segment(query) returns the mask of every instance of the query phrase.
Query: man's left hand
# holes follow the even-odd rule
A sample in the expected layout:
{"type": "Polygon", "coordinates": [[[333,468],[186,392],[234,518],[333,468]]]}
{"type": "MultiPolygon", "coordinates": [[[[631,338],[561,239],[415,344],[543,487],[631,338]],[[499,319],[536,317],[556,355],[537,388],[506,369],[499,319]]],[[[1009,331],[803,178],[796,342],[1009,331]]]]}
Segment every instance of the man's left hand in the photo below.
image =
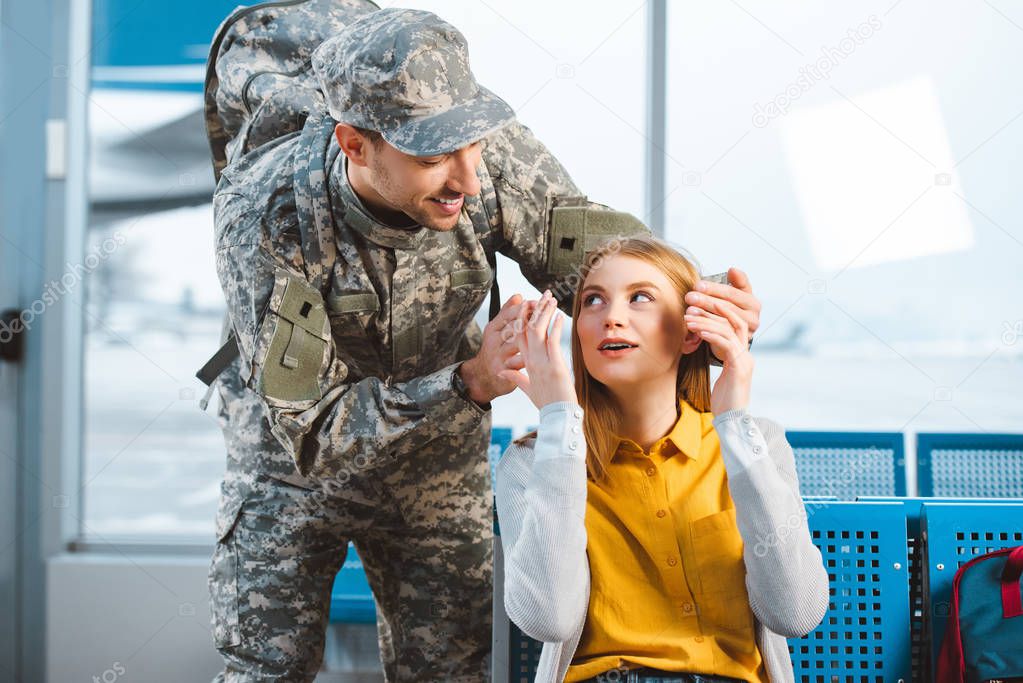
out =
{"type": "Polygon", "coordinates": [[[697,284],[697,290],[688,292],[685,297],[685,302],[690,305],[695,305],[709,312],[724,316],[729,312],[737,313],[745,322],[751,339],[759,324],[761,304],[753,293],[747,274],[739,268],[733,267],[728,269],[728,285],[701,280],[697,284]]]}

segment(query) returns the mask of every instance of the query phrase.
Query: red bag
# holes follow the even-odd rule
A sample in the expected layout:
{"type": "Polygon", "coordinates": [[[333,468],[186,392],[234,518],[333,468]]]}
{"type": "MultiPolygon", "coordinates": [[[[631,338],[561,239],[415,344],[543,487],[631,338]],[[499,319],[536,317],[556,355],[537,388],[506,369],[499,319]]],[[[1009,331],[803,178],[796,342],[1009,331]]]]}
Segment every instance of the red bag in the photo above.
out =
{"type": "Polygon", "coordinates": [[[937,664],[936,683],[1023,683],[1023,601],[1021,597],[1020,578],[1023,573],[1023,546],[995,551],[975,558],[962,566],[955,574],[952,595],[952,605],[937,664]]]}

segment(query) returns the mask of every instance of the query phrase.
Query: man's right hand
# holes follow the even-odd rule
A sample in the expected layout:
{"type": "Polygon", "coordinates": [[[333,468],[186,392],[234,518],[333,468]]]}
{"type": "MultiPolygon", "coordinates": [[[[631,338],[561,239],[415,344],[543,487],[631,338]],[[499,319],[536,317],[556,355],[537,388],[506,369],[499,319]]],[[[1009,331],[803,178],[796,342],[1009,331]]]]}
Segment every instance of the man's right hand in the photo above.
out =
{"type": "Polygon", "coordinates": [[[548,289],[528,317],[526,310],[521,310],[519,324],[515,327],[520,331],[516,338],[516,343],[525,363],[526,375],[514,370],[503,371],[501,376],[515,383],[530,399],[539,410],[552,403],[565,401],[574,404],[578,403],[572,373],[565,361],[561,346],[562,328],[565,317],[558,309],[556,301],[548,289]]]}
{"type": "Polygon", "coordinates": [[[476,357],[466,361],[460,366],[459,371],[468,391],[470,398],[480,404],[488,403],[494,398],[511,393],[516,388],[516,384],[500,377],[499,373],[506,370],[519,370],[526,367],[516,343],[516,328],[523,306],[527,311],[527,318],[536,305],[536,301],[523,301],[521,294],[515,294],[506,301],[496,317],[487,324],[483,331],[482,345],[476,357]]]}

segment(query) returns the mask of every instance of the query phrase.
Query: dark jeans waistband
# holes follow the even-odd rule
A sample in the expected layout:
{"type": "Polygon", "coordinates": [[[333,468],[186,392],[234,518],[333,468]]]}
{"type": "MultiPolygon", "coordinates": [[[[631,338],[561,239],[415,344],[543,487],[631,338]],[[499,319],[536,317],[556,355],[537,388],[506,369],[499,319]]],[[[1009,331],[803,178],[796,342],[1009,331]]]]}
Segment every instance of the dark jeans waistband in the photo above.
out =
{"type": "Polygon", "coordinates": [[[645,667],[626,670],[614,669],[584,681],[583,683],[746,683],[740,679],[713,675],[689,673],[671,672],[645,667]]]}

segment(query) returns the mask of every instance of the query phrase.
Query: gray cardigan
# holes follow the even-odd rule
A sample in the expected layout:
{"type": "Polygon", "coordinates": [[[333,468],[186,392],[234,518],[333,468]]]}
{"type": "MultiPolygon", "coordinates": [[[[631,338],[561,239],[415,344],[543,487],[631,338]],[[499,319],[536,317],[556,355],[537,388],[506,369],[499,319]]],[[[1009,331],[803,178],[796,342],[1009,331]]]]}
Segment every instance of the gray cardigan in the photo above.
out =
{"type": "MultiPolygon", "coordinates": [[[[556,402],[541,408],[537,439],[509,446],[497,467],[497,505],[505,563],[504,606],[511,620],[527,635],[544,643],[535,681],[539,683],[562,683],[583,631],[589,600],[589,573],[585,519],[587,487],[581,406],[568,402],[556,402]]],[[[765,418],[752,418],[744,408],[723,413],[714,419],[742,540],[747,589],[755,622],[756,639],[771,683],[790,683],[795,679],[785,637],[801,637],[818,627],[830,603],[828,578],[819,550],[812,544],[800,495],[792,450],[780,426],[765,418]]]]}

